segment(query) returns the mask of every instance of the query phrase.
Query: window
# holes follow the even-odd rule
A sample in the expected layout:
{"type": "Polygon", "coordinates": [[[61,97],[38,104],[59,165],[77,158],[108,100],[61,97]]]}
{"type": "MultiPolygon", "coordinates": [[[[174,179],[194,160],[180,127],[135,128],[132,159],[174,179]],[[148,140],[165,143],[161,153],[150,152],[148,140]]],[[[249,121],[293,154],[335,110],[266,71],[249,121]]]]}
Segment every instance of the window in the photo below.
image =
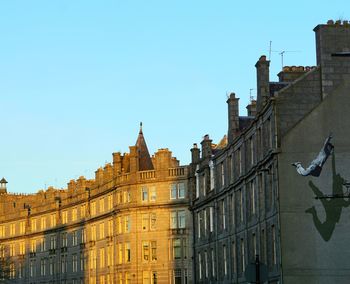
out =
{"type": "Polygon", "coordinates": [[[0,236],[1,238],[5,237],[5,226],[1,225],[3,226],[0,226],[0,236]]]}
{"type": "Polygon", "coordinates": [[[72,211],[72,220],[73,222],[77,220],[77,208],[73,208],[72,211]]]}
{"type": "Polygon", "coordinates": [[[197,212],[197,230],[198,238],[201,238],[201,212],[199,212],[201,211],[197,212]]]}
{"type": "Polygon", "coordinates": [[[46,239],[44,236],[41,240],[40,244],[40,248],[41,252],[44,252],[46,249],[46,239]]]}
{"type": "Polygon", "coordinates": [[[125,262],[130,262],[131,260],[131,256],[130,243],[128,242],[126,243],[125,244],[125,262]]]}
{"type": "Polygon", "coordinates": [[[124,191],[120,193],[121,195],[121,203],[127,203],[127,191],[124,191]]]}
{"type": "Polygon", "coordinates": [[[213,232],[214,230],[214,207],[211,206],[209,209],[209,220],[210,232],[213,232]]]}
{"type": "Polygon", "coordinates": [[[148,202],[148,188],[146,187],[142,187],[141,192],[141,198],[142,202],[148,202]]]}
{"type": "Polygon", "coordinates": [[[56,236],[55,235],[51,235],[50,238],[50,248],[51,250],[56,249],[56,236]]]}
{"type": "Polygon", "coordinates": [[[107,199],[108,198],[107,202],[108,200],[108,210],[111,210],[113,207],[113,195],[111,194],[112,195],[108,195],[107,199]]]}
{"type": "Polygon", "coordinates": [[[55,257],[50,257],[49,262],[49,273],[50,275],[54,275],[55,273],[55,262],[56,264],[55,259],[55,257]]]}
{"type": "Polygon", "coordinates": [[[210,190],[214,190],[215,185],[215,181],[214,177],[215,179],[214,172],[214,165],[213,161],[211,161],[209,162],[210,174],[210,190]]]}
{"type": "Polygon", "coordinates": [[[277,264],[276,249],[276,233],[275,226],[273,225],[271,226],[272,236],[272,250],[271,254],[272,258],[272,264],[275,265],[277,264]]]}
{"type": "Polygon", "coordinates": [[[36,251],[36,240],[34,239],[30,241],[30,251],[31,253],[35,253],[36,251]]]}
{"type": "MultiPolygon", "coordinates": [[[[25,221],[21,221],[19,224],[19,233],[22,235],[24,235],[26,231],[26,223],[25,221]]],[[[0,238],[1,236],[1,228],[0,230],[0,238]]]]}
{"type": "Polygon", "coordinates": [[[85,256],[84,252],[81,252],[80,255],[80,270],[83,271],[84,271],[87,266],[86,263],[87,258],[85,256]]]}
{"type": "Polygon", "coordinates": [[[182,269],[175,269],[174,272],[174,284],[180,284],[182,283],[181,270],[182,269]]]}
{"type": "Polygon", "coordinates": [[[240,260],[241,267],[240,271],[243,272],[244,272],[245,268],[245,254],[244,245],[244,241],[245,240],[241,239],[241,243],[240,254],[241,257],[240,258],[241,262],[240,260]]]}
{"type": "Polygon", "coordinates": [[[123,262],[123,248],[121,243],[119,243],[118,246],[118,252],[119,250],[118,256],[119,264],[122,264],[123,262]]]}
{"type": "Polygon", "coordinates": [[[255,180],[252,180],[250,183],[250,187],[249,185],[250,191],[250,211],[251,215],[254,215],[256,212],[256,200],[255,202],[256,197],[255,180]]]}
{"type": "Polygon", "coordinates": [[[15,244],[10,244],[10,256],[15,256],[15,244]]]}
{"type": "Polygon", "coordinates": [[[109,237],[113,236],[113,220],[108,220],[108,236],[111,236],[109,237]]]}
{"type": "Polygon", "coordinates": [[[150,187],[150,201],[152,202],[156,201],[156,187],[150,187]]]}
{"type": "Polygon", "coordinates": [[[151,259],[152,261],[156,261],[157,259],[157,242],[155,241],[151,241],[151,259]]]}
{"type": "Polygon", "coordinates": [[[15,264],[13,263],[11,263],[9,267],[9,277],[10,279],[14,279],[15,277],[15,272],[16,274],[15,268],[15,264]]]}
{"type": "Polygon", "coordinates": [[[149,271],[143,271],[143,276],[142,274],[143,278],[143,284],[150,284],[150,282],[149,271]]]}
{"type": "MultiPolygon", "coordinates": [[[[35,218],[31,220],[31,228],[32,232],[35,232],[37,229],[37,225],[36,227],[37,223],[37,218],[36,220],[35,218]]],[[[13,225],[15,224],[11,224],[10,227],[10,235],[14,235],[14,226],[12,230],[12,225],[13,225]]]]}
{"type": "Polygon", "coordinates": [[[205,267],[204,265],[205,269],[205,278],[208,278],[209,275],[207,274],[209,274],[208,269],[208,258],[207,251],[205,251],[204,253],[204,257],[205,267]]]}
{"type": "Polygon", "coordinates": [[[221,186],[224,187],[225,185],[225,173],[224,164],[222,161],[220,166],[221,170],[221,186]]]}
{"type": "MultiPolygon", "coordinates": [[[[125,272],[125,284],[130,284],[131,282],[130,273],[129,272],[125,272]]],[[[156,284],[156,282],[153,283],[156,284]]]]}
{"type": "Polygon", "coordinates": [[[35,264],[36,260],[34,259],[30,259],[30,277],[34,277],[35,275],[35,264]]]}
{"type": "Polygon", "coordinates": [[[85,218],[86,214],[86,205],[84,204],[80,206],[80,218],[85,218]]]}
{"type": "Polygon", "coordinates": [[[105,211],[105,206],[104,208],[105,202],[104,198],[101,198],[99,201],[99,212],[102,213],[105,211]]]}
{"type": "Polygon", "coordinates": [[[173,229],[177,229],[177,228],[181,229],[186,228],[186,214],[185,210],[180,210],[178,211],[174,211],[170,212],[170,228],[173,229]]]}
{"type": "Polygon", "coordinates": [[[78,244],[78,236],[77,231],[73,231],[72,234],[72,245],[75,246],[78,244]]]}
{"type": "Polygon", "coordinates": [[[199,275],[199,279],[202,279],[202,262],[201,255],[199,252],[198,257],[198,267],[199,275]]]}
{"type": "Polygon", "coordinates": [[[181,259],[181,239],[179,238],[175,239],[173,239],[173,253],[174,259],[181,259]]]}
{"type": "Polygon", "coordinates": [[[100,248],[99,253],[100,251],[100,268],[104,268],[105,266],[105,250],[104,248],[100,248]]]}
{"type": "Polygon", "coordinates": [[[91,228],[91,239],[89,240],[93,241],[96,241],[96,225],[92,225],[91,228]]]}
{"type": "Polygon", "coordinates": [[[89,252],[90,255],[89,256],[90,269],[96,269],[96,251],[95,249],[91,249],[89,252]]]}
{"type": "Polygon", "coordinates": [[[144,231],[148,231],[149,229],[149,214],[142,214],[142,230],[144,231]]]}
{"type": "Polygon", "coordinates": [[[95,216],[96,214],[96,201],[92,201],[94,202],[91,202],[90,212],[91,216],[95,216]]]}
{"type": "Polygon", "coordinates": [[[207,190],[206,179],[206,175],[204,172],[201,177],[202,182],[201,187],[202,185],[203,196],[206,196],[207,190]]]}
{"type": "Polygon", "coordinates": [[[68,211],[63,211],[62,214],[62,224],[67,224],[68,222],[68,211]]]}
{"type": "Polygon", "coordinates": [[[241,150],[239,147],[237,151],[238,167],[238,175],[240,176],[242,173],[242,155],[241,150]]]}
{"type": "Polygon", "coordinates": [[[68,245],[68,243],[67,232],[63,232],[61,235],[62,243],[62,247],[67,247],[68,245]]]}
{"type": "Polygon", "coordinates": [[[46,269],[46,263],[45,259],[41,259],[40,272],[41,276],[45,276],[46,272],[45,269],[46,271],[45,267],[46,269]]]}
{"type": "Polygon", "coordinates": [[[25,242],[20,242],[19,245],[19,254],[21,255],[25,255],[25,242]]]}
{"type": "Polygon", "coordinates": [[[226,277],[227,275],[227,254],[226,247],[224,244],[223,249],[223,260],[224,268],[223,266],[224,274],[226,277]]]}
{"type": "Polygon", "coordinates": [[[205,208],[203,211],[204,215],[203,220],[204,218],[204,235],[208,234],[207,233],[207,211],[205,208]]]}
{"type": "Polygon", "coordinates": [[[253,248],[253,261],[254,259],[254,258],[257,254],[257,246],[256,235],[254,232],[252,236],[253,248]]]}
{"type": "Polygon", "coordinates": [[[157,220],[156,213],[151,213],[150,216],[150,229],[152,230],[156,230],[156,222],[157,220]]]}
{"type": "Polygon", "coordinates": [[[185,185],[186,184],[182,183],[171,184],[170,195],[170,199],[181,199],[185,198],[185,185]]]}
{"type": "Polygon", "coordinates": [[[41,222],[41,230],[45,230],[46,228],[46,217],[42,217],[41,220],[40,224],[41,222]]]}
{"type": "Polygon", "coordinates": [[[117,204],[121,204],[122,202],[122,197],[121,192],[117,192],[117,204]]]}
{"type": "Polygon", "coordinates": [[[125,224],[125,228],[123,229],[125,229],[125,233],[130,233],[131,227],[131,223],[130,216],[128,215],[124,217],[125,224]]]}
{"type": "Polygon", "coordinates": [[[84,227],[81,231],[81,243],[86,243],[86,230],[84,227]]]}
{"type": "Polygon", "coordinates": [[[21,279],[24,277],[24,267],[23,263],[19,262],[18,265],[18,278],[21,279]]]}
{"type": "Polygon", "coordinates": [[[232,225],[235,226],[235,214],[236,216],[235,212],[236,208],[235,207],[235,203],[234,194],[231,194],[230,196],[231,204],[232,220],[232,225]]]}
{"type": "MultiPolygon", "coordinates": [[[[10,224],[10,236],[16,235],[15,234],[15,223],[11,223],[13,224],[10,224]]],[[[35,231],[36,229],[36,223],[35,225],[35,230],[33,230],[33,227],[32,230],[35,231]]],[[[33,219],[32,222],[35,220],[36,222],[36,219],[33,219]]]]}
{"type": "Polygon", "coordinates": [[[104,223],[100,223],[99,226],[99,238],[101,239],[105,238],[105,228],[104,223]]]}
{"type": "Polygon", "coordinates": [[[107,266],[109,266],[113,265],[113,246],[108,246],[107,249],[107,266]]]}
{"type": "Polygon", "coordinates": [[[239,200],[240,216],[240,220],[242,223],[244,219],[243,204],[243,198],[242,189],[240,189],[239,192],[239,200]]]}
{"type": "Polygon", "coordinates": [[[172,199],[176,199],[177,197],[177,184],[172,184],[171,187],[171,191],[170,198],[172,199]]]}
{"type": "Polygon", "coordinates": [[[226,213],[225,200],[223,200],[221,201],[222,205],[221,204],[222,212],[222,229],[225,230],[226,228],[226,213]]]}
{"type": "Polygon", "coordinates": [[[253,137],[254,136],[250,137],[249,141],[250,157],[251,165],[254,165],[255,158],[254,153],[254,142],[253,137]]]}
{"type": "Polygon", "coordinates": [[[56,214],[51,214],[50,217],[50,223],[51,227],[55,227],[56,225],[56,214]]]}
{"type": "Polygon", "coordinates": [[[211,249],[211,274],[214,278],[215,276],[215,258],[214,249],[211,249]]]}
{"type": "Polygon", "coordinates": [[[147,241],[143,241],[142,244],[142,257],[143,261],[149,261],[149,256],[150,252],[149,247],[149,242],[147,241]]]}
{"type": "Polygon", "coordinates": [[[232,268],[233,268],[232,270],[235,275],[237,273],[236,264],[236,249],[235,242],[232,242],[232,268]]]}

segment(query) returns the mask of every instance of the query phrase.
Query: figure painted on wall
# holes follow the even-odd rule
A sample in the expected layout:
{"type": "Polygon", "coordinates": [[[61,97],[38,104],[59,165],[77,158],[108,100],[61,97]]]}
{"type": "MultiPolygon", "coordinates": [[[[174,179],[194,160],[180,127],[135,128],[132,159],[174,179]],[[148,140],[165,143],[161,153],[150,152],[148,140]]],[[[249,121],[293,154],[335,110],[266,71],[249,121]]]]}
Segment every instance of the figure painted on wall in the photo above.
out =
{"type": "Polygon", "coordinates": [[[343,188],[346,181],[341,175],[336,173],[335,162],[335,154],[333,150],[332,159],[332,196],[340,197],[342,198],[327,198],[328,196],[321,192],[321,190],[311,181],[309,181],[309,185],[312,190],[316,196],[321,202],[326,214],[326,218],[324,222],[321,222],[317,214],[315,206],[313,206],[304,212],[309,213],[312,215],[314,224],[321,236],[325,241],[329,241],[334,231],[336,224],[339,222],[342,210],[350,205],[350,197],[346,200],[340,196],[344,196],[343,188]]]}
{"type": "Polygon", "coordinates": [[[334,147],[330,142],[332,138],[331,134],[326,139],[322,148],[317,156],[310,164],[306,169],[303,168],[300,162],[291,163],[294,167],[295,166],[297,171],[299,175],[306,176],[311,175],[317,177],[321,174],[322,168],[324,164],[329,156],[333,151],[334,147]]]}

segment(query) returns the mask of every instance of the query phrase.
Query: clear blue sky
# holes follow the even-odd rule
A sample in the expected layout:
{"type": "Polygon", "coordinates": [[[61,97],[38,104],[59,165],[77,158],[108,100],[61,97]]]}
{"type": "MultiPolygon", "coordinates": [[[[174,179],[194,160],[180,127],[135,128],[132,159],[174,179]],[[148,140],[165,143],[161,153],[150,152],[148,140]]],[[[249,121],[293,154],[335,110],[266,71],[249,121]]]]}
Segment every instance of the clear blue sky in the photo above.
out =
{"type": "MultiPolygon", "coordinates": [[[[242,116],[246,114],[245,108],[249,100],[249,89],[256,86],[255,64],[260,55],[268,53],[270,39],[274,51],[298,51],[285,54],[284,65],[315,65],[315,48],[313,27],[330,19],[348,19],[349,1],[282,1],[110,1],[53,1],[27,1],[5,0],[0,2],[0,105],[1,109],[0,176],[7,178],[9,192],[35,192],[48,186],[65,187],[67,182],[82,175],[92,178],[97,168],[112,160],[112,152],[118,151],[125,152],[136,142],[140,120],[144,125],[145,138],[152,153],[159,148],[169,148],[182,164],[190,163],[190,147],[208,133],[216,143],[227,131],[226,92],[234,91],[240,98],[242,116]]],[[[281,67],[281,59],[277,52],[271,55],[271,79],[275,79],[281,67]]]]}

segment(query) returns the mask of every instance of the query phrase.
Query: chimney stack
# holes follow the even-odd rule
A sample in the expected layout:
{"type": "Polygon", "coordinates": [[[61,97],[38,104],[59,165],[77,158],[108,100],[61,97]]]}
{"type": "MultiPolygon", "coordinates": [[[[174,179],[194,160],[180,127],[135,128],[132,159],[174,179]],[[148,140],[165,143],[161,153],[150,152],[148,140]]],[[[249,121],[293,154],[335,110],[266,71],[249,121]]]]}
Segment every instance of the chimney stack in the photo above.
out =
{"type": "Polygon", "coordinates": [[[208,157],[210,158],[212,154],[212,148],[211,150],[212,141],[209,137],[208,133],[207,135],[205,135],[201,143],[202,147],[202,158],[204,159],[208,157]]]}
{"type": "Polygon", "coordinates": [[[239,98],[235,98],[235,93],[231,93],[227,101],[228,107],[228,143],[231,143],[234,139],[236,137],[239,135],[239,98]]]}
{"type": "Polygon", "coordinates": [[[251,100],[250,104],[246,107],[247,109],[247,115],[253,117],[255,117],[257,112],[256,109],[257,111],[256,106],[257,108],[256,101],[257,100],[251,100]]]}
{"type": "Polygon", "coordinates": [[[314,29],[316,40],[317,65],[321,68],[322,96],[324,98],[334,90],[334,86],[338,86],[342,83],[344,74],[349,74],[350,66],[350,25],[348,21],[335,21],[329,20],[326,25],[317,25],[314,29]]]}
{"type": "Polygon", "coordinates": [[[255,66],[257,70],[257,112],[259,112],[265,104],[267,102],[269,95],[269,69],[270,61],[266,60],[266,56],[262,55],[257,62],[255,66]]]}
{"type": "Polygon", "coordinates": [[[193,147],[191,150],[191,158],[192,156],[191,162],[195,164],[199,162],[200,158],[200,151],[197,145],[197,143],[195,143],[194,142],[193,147]]]}

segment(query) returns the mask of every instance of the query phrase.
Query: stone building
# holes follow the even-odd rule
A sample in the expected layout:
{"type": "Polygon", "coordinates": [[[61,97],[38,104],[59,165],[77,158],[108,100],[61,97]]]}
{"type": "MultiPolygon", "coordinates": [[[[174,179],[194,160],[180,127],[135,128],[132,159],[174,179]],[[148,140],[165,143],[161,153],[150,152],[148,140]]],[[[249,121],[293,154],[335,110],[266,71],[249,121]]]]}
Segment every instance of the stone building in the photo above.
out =
{"type": "Polygon", "coordinates": [[[228,99],[228,126],[227,143],[213,144],[208,135],[204,136],[200,150],[196,144],[191,150],[193,160],[190,165],[191,209],[194,221],[194,283],[247,283],[252,274],[249,263],[254,263],[257,254],[266,267],[266,283],[350,283],[350,252],[346,241],[350,239],[350,191],[350,172],[350,117],[348,113],[350,105],[350,26],[348,22],[330,21],[326,24],[315,27],[317,63],[316,67],[286,67],[278,74],[280,82],[269,82],[269,62],[264,55],[256,62],[257,76],[257,101],[252,101],[248,108],[248,116],[238,116],[238,98],[232,92],[228,99]]]}
{"type": "Polygon", "coordinates": [[[113,163],[98,169],[95,173],[95,179],[91,180],[81,177],[77,180],[71,180],[65,190],[51,188],[31,195],[18,195],[6,193],[0,195],[0,262],[8,264],[8,274],[1,276],[9,283],[63,283],[67,284],[88,283],[94,284],[129,283],[191,283],[192,262],[191,260],[192,234],[190,213],[188,209],[187,168],[179,165],[179,161],[174,158],[168,149],[160,149],[151,158],[141,128],[136,144],[130,147],[130,152],[125,154],[113,153],[113,163]]]}

